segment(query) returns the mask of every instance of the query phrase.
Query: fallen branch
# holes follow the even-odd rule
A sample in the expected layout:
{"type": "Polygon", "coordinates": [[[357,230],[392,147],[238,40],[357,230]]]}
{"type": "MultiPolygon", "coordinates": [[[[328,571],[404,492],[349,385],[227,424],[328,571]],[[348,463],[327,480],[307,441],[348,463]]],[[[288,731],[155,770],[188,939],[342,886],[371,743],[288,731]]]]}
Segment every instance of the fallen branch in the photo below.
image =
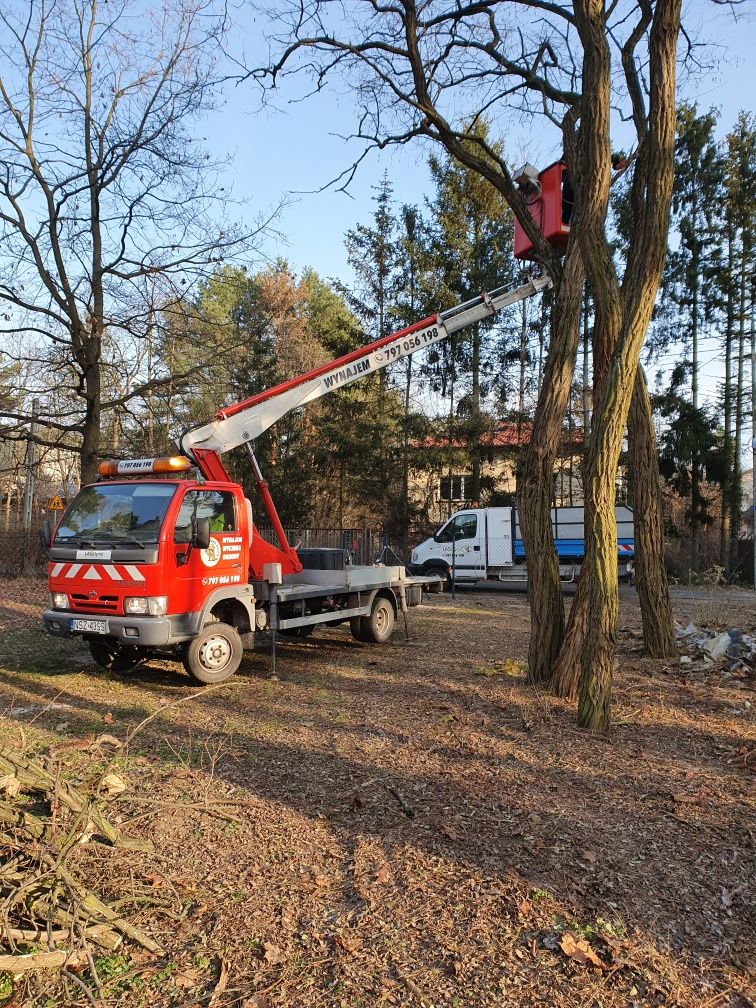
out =
{"type": "Polygon", "coordinates": [[[85,965],[87,961],[86,953],[58,950],[50,952],[38,952],[16,955],[0,955],[0,971],[16,974],[37,970],[59,969],[69,966],[76,968],[85,965]]]}

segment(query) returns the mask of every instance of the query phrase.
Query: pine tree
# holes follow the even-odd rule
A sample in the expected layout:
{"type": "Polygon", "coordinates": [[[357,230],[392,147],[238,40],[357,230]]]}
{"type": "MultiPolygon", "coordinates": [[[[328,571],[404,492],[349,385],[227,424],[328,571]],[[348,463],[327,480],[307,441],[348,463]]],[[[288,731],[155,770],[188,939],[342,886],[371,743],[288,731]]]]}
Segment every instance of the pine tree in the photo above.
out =
{"type": "Polygon", "coordinates": [[[742,472],[741,455],[745,402],[745,363],[748,332],[747,319],[749,311],[753,313],[753,274],[756,257],[756,116],[741,111],[735,128],[726,139],[725,183],[726,195],[724,214],[727,251],[727,269],[725,274],[726,322],[724,335],[725,355],[724,409],[725,417],[724,448],[725,485],[724,490],[722,539],[729,538],[726,560],[728,574],[736,574],[742,503],[742,472]]]}
{"type": "MultiPolygon", "coordinates": [[[[338,284],[336,289],[342,294],[350,311],[360,320],[369,339],[378,340],[390,334],[396,325],[396,304],[399,280],[399,249],[396,219],[393,210],[393,188],[386,173],[373,200],[376,204],[372,226],[361,224],[347,232],[345,239],[348,261],[355,274],[356,282],[353,288],[338,284]]],[[[373,451],[379,482],[379,496],[383,501],[385,510],[391,497],[395,495],[396,473],[390,465],[396,432],[390,432],[389,416],[391,412],[387,399],[392,376],[387,369],[381,369],[376,380],[378,387],[377,413],[369,432],[365,431],[368,441],[367,450],[373,451]]]]}
{"type": "MultiPolygon", "coordinates": [[[[436,194],[429,207],[434,234],[433,253],[440,307],[452,306],[478,293],[512,282],[516,270],[512,252],[513,231],[512,215],[501,193],[477,173],[448,157],[441,159],[434,156],[429,159],[430,172],[436,187],[436,194]]],[[[450,437],[454,429],[467,442],[471,464],[471,498],[478,501],[481,496],[481,438],[493,426],[493,419],[485,410],[486,401],[496,397],[500,407],[507,398],[507,369],[514,362],[509,353],[520,335],[506,329],[511,319],[503,318],[475,325],[457,335],[438,355],[438,368],[442,370],[441,389],[450,398],[450,437]]],[[[489,130],[485,124],[478,124],[471,133],[487,143],[489,130]]],[[[492,149],[500,154],[500,145],[492,144],[492,149]]]]}
{"type": "MultiPolygon", "coordinates": [[[[676,147],[676,171],[673,195],[673,224],[679,235],[679,247],[668,255],[663,287],[667,337],[670,342],[682,342],[689,350],[690,397],[694,416],[700,411],[699,369],[700,341],[719,304],[715,279],[720,270],[722,252],[718,227],[724,193],[722,186],[724,167],[714,136],[717,114],[713,111],[699,115],[695,105],[684,104],[679,108],[676,147]]],[[[709,522],[708,501],[702,491],[702,462],[700,453],[694,444],[690,461],[690,491],[691,569],[698,571],[700,528],[709,522]]]]}

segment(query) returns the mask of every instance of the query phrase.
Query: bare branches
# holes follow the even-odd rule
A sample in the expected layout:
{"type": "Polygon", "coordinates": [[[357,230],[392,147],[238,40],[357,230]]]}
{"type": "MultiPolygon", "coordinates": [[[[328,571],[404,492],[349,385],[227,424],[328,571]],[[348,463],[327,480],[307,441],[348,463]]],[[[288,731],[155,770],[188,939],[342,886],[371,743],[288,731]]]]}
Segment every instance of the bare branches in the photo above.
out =
{"type": "Polygon", "coordinates": [[[113,395],[102,393],[108,362],[104,347],[118,332],[137,339],[143,334],[158,291],[162,304],[180,301],[186,288],[213,271],[221,259],[246,252],[268,220],[243,233],[224,219],[229,202],[218,165],[195,142],[187,127],[195,115],[212,109],[218,82],[215,66],[225,25],[224,7],[215,0],[166,0],[150,13],[123,3],[102,8],[92,0],[75,5],[28,0],[0,13],[0,279],[0,306],[9,332],[42,339],[41,359],[51,347],[69,369],[66,383],[82,411],[65,431],[79,434],[85,467],[96,457],[102,412],[141,394],[138,381],[113,395]]]}

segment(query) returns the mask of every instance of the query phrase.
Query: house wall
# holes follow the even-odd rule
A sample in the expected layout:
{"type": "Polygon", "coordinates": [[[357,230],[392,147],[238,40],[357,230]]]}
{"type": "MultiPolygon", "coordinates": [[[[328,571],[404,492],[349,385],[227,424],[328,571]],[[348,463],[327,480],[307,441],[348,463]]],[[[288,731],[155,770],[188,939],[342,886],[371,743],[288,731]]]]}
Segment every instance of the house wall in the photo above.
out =
{"type": "MultiPolygon", "coordinates": [[[[439,460],[438,465],[428,469],[410,471],[409,488],[411,500],[432,525],[440,525],[453,513],[474,503],[471,498],[465,495],[464,477],[469,477],[470,467],[460,460],[450,466],[448,462],[439,460]],[[454,477],[451,482],[452,499],[448,499],[450,476],[454,477]]],[[[580,506],[583,502],[583,496],[580,455],[558,458],[554,474],[554,502],[556,506],[580,506]]],[[[493,494],[498,498],[505,494],[514,497],[516,490],[516,460],[512,458],[511,449],[507,453],[493,449],[483,461],[481,472],[482,479],[493,487],[493,494]]],[[[485,506],[491,502],[491,492],[487,491],[481,494],[480,506],[485,506]]]]}

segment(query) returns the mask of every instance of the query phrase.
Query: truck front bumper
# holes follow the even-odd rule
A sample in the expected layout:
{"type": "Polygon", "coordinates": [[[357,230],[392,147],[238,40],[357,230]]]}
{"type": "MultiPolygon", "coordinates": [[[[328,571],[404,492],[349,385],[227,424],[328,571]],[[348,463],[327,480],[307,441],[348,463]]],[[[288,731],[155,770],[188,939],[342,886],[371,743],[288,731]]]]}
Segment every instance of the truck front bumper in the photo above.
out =
{"type": "Polygon", "coordinates": [[[160,647],[181,642],[188,639],[191,635],[182,624],[187,617],[163,617],[96,615],[89,615],[63,610],[46,610],[42,617],[45,630],[50,634],[57,637],[85,636],[90,637],[114,638],[125,644],[141,647],[160,647]],[[88,632],[83,629],[72,629],[73,619],[90,619],[97,623],[106,623],[108,632],[88,632]]]}

